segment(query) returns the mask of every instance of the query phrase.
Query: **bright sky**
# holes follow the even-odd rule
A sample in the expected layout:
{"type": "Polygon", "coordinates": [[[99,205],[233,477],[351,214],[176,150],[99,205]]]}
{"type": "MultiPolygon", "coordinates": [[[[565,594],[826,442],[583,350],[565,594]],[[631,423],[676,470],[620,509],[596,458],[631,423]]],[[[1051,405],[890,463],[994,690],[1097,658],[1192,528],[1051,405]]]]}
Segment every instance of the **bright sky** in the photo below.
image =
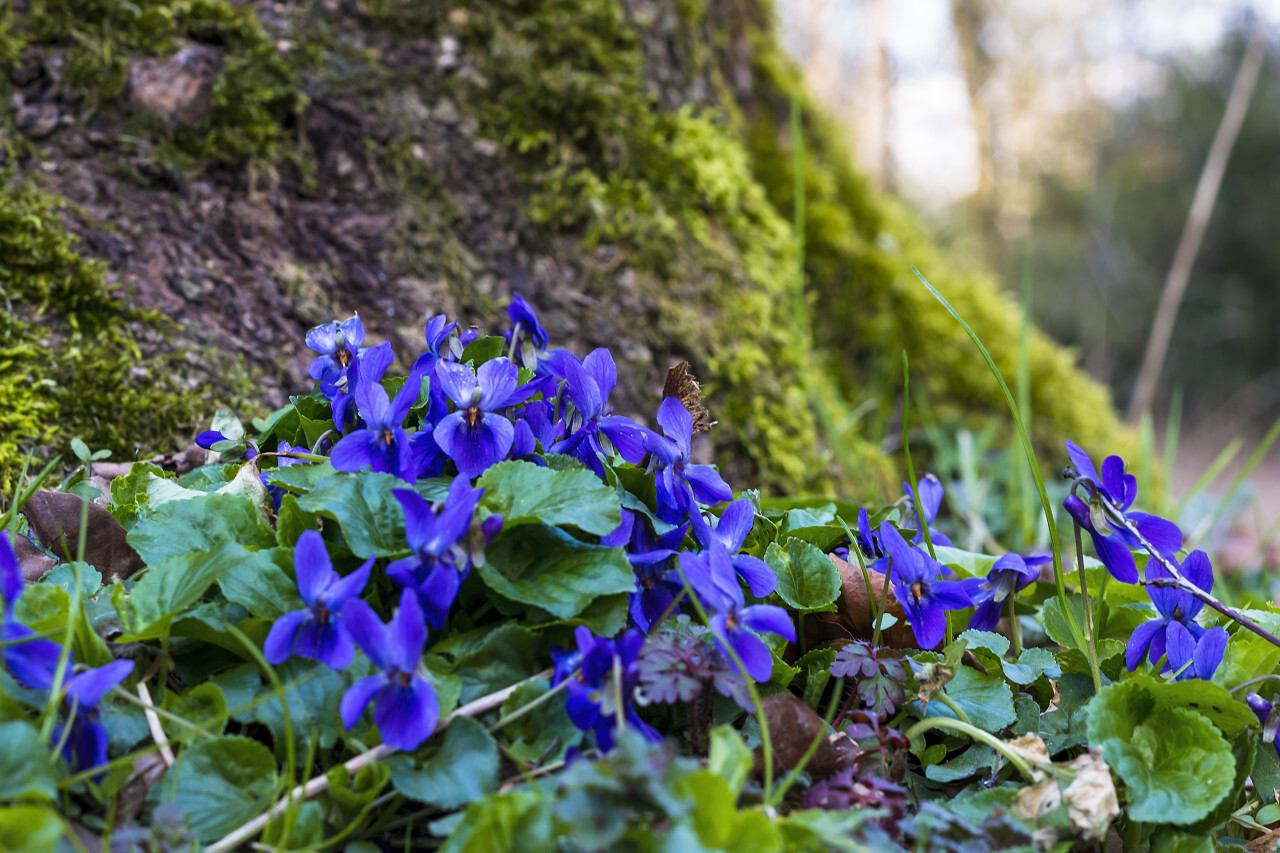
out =
{"type": "MultiPolygon", "coordinates": [[[[1160,81],[1162,60],[1173,54],[1203,53],[1212,49],[1247,5],[1239,0],[1016,0],[1005,7],[1026,22],[1063,22],[1031,28],[1036,35],[1028,49],[1014,27],[995,25],[982,35],[990,52],[1034,57],[1049,69],[1071,67],[1045,94],[1063,108],[1081,98],[1093,97],[1119,104],[1152,90],[1160,81]]],[[[951,21],[950,0],[881,0],[884,17],[883,33],[894,81],[890,103],[888,140],[899,185],[908,194],[931,206],[948,203],[973,191],[978,175],[978,147],[951,21]]],[[[836,74],[848,92],[860,81],[858,73],[869,50],[865,34],[869,31],[866,0],[781,0],[777,6],[788,50],[803,63],[813,57],[809,33],[819,33],[818,52],[826,58],[822,73],[836,74]]],[[[1275,28],[1280,26],[1280,0],[1260,0],[1252,4],[1275,28]]],[[[833,111],[850,113],[856,106],[829,104],[833,111]]]]}

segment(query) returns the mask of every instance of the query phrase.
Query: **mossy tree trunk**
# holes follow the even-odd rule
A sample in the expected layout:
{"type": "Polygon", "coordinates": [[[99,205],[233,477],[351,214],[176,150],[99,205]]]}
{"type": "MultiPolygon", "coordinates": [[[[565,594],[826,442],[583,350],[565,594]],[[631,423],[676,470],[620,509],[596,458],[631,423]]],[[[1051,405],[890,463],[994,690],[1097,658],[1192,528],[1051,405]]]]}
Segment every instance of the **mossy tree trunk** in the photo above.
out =
{"type": "MultiPolygon", "coordinates": [[[[14,453],[0,460],[10,471],[23,447],[55,450],[78,432],[127,456],[192,428],[186,416],[224,404],[248,411],[306,391],[303,333],[309,326],[359,309],[374,339],[390,339],[406,361],[420,348],[424,317],[439,311],[489,323],[516,290],[538,307],[557,342],[580,352],[608,345],[619,362],[618,410],[650,422],[665,369],[687,357],[709,392],[715,457],[741,489],[830,490],[864,498],[892,491],[897,477],[877,446],[895,403],[901,349],[907,349],[935,412],[962,418],[1005,418],[994,383],[964,335],[916,282],[910,268],[919,267],[965,313],[1009,373],[1016,355],[1019,312],[989,279],[955,272],[903,209],[878,195],[849,166],[847,144],[802,96],[806,141],[805,328],[796,334],[790,105],[799,80],[774,40],[767,4],[677,0],[467,0],[450,7],[411,0],[330,0],[313,4],[232,3],[227,0],[22,0],[0,19],[0,93],[19,107],[4,120],[9,179],[0,192],[0,210],[30,211],[42,231],[80,240],[49,265],[32,266],[30,240],[0,241],[0,268],[31,271],[2,285],[20,309],[0,342],[0,359],[20,360],[14,453]],[[108,393],[72,393],[74,365],[31,357],[24,345],[82,326],[83,309],[43,297],[70,275],[86,277],[132,306],[85,341],[138,349],[127,361],[94,362],[93,377],[108,393]],[[881,415],[838,437],[854,461],[851,471],[835,463],[812,406],[813,389],[834,408],[872,399],[881,415]],[[170,419],[149,418],[157,403],[143,391],[183,402],[170,419]],[[176,323],[162,336],[140,318],[156,311],[176,323]]],[[[1074,369],[1071,355],[1036,334],[1031,351],[1036,436],[1047,444],[1067,435],[1098,449],[1129,449],[1103,389],[1074,369]]]]}

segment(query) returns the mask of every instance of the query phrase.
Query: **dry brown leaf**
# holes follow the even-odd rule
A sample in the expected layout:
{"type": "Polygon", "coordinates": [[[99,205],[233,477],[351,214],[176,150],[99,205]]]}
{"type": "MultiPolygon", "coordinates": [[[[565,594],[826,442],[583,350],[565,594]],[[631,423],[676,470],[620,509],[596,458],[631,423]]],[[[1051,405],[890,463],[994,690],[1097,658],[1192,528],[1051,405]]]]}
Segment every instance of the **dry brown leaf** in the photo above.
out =
{"type": "MultiPolygon", "coordinates": [[[[22,512],[39,541],[62,560],[74,560],[78,546],[83,500],[74,494],[42,490],[32,495],[23,507],[22,512]],[[62,549],[64,537],[67,550],[62,549]]],[[[84,560],[100,571],[106,582],[126,578],[142,568],[142,560],[126,540],[126,531],[107,510],[89,502],[84,550],[84,560]]]]}
{"type": "Polygon", "coordinates": [[[669,369],[664,385],[663,397],[677,397],[693,417],[693,432],[707,432],[716,422],[711,420],[709,413],[702,402],[701,387],[691,372],[687,361],[683,361],[669,369]]]}

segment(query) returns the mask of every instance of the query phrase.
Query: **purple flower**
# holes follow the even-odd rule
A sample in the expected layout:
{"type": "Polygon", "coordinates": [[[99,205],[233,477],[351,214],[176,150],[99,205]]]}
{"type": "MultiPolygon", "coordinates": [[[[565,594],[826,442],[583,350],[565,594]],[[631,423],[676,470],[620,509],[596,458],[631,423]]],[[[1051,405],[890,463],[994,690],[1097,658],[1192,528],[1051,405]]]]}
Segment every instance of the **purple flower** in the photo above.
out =
{"type": "Polygon", "coordinates": [[[1008,553],[997,559],[984,582],[973,579],[963,582],[976,608],[969,625],[970,629],[985,631],[993,631],[1000,620],[1006,599],[1025,588],[1038,579],[1040,566],[1052,560],[1047,556],[1030,556],[1025,558],[1015,553],[1008,553]]]}
{"type": "Polygon", "coordinates": [[[566,711],[573,722],[581,731],[594,730],[598,747],[604,752],[611,750],[614,743],[614,731],[621,717],[625,724],[636,729],[651,742],[661,742],[662,736],[640,718],[634,708],[633,695],[639,681],[638,656],[644,641],[643,635],[634,630],[625,633],[615,641],[593,636],[587,628],[580,626],[575,631],[579,669],[569,680],[567,688],[566,711]]]}
{"type": "Polygon", "coordinates": [[[424,375],[431,375],[437,363],[442,359],[455,361],[461,356],[463,349],[460,337],[457,333],[457,321],[449,322],[446,315],[438,314],[429,319],[425,328],[426,352],[418,358],[412,367],[424,375]]]}
{"type": "Polygon", "coordinates": [[[332,383],[345,376],[356,364],[357,356],[365,338],[365,332],[359,317],[355,315],[342,323],[330,322],[315,327],[306,334],[305,341],[308,347],[319,354],[310,364],[309,373],[312,379],[332,383]]]}
{"type": "Polygon", "coordinates": [[[907,505],[916,516],[916,533],[912,540],[914,544],[921,545],[924,541],[923,534],[924,525],[930,525],[930,537],[933,545],[950,546],[952,541],[944,534],[931,528],[937,516],[944,493],[944,488],[938,478],[933,473],[927,473],[917,483],[923,519],[920,518],[921,513],[915,512],[914,501],[910,485],[904,481],[903,486],[907,505]]]}
{"type": "Polygon", "coordinates": [[[636,626],[646,634],[656,620],[669,611],[683,587],[678,575],[668,567],[687,531],[687,524],[676,527],[661,536],[656,537],[647,521],[631,510],[622,509],[622,523],[613,531],[601,539],[600,545],[626,548],[628,559],[637,574],[637,587],[630,597],[630,614],[636,626]]]}
{"type": "Polygon", "coordinates": [[[532,307],[519,293],[513,291],[512,299],[508,307],[508,317],[515,326],[504,335],[508,346],[512,348],[514,340],[515,351],[519,352],[522,365],[531,369],[535,367],[540,351],[545,350],[549,341],[549,335],[540,323],[536,313],[532,307]]]}
{"type": "Polygon", "coordinates": [[[483,489],[473,489],[466,475],[460,473],[451,484],[447,497],[437,515],[422,496],[413,490],[399,489],[392,492],[403,508],[405,518],[406,540],[413,554],[393,562],[387,568],[387,575],[403,589],[412,590],[432,627],[438,629],[444,626],[449,611],[472,564],[483,559],[483,546],[495,535],[502,522],[501,516],[491,515],[483,523],[479,555],[464,540],[471,527],[475,509],[484,493],[483,489]]]}
{"type": "Polygon", "coordinates": [[[20,565],[9,534],[0,532],[0,593],[3,597],[3,608],[0,612],[0,639],[3,664],[21,684],[34,689],[47,689],[52,685],[62,647],[52,641],[37,638],[34,631],[17,621],[14,615],[14,607],[24,591],[25,584],[20,565]]]}
{"type": "Polygon", "coordinates": [[[346,472],[359,471],[370,465],[373,471],[390,473],[411,483],[416,480],[419,457],[402,425],[410,409],[418,398],[421,386],[419,375],[412,372],[392,402],[383,387],[376,381],[360,381],[354,393],[360,415],[365,419],[366,427],[344,436],[334,447],[330,456],[330,462],[336,470],[346,472]]]}
{"type": "Polygon", "coordinates": [[[674,397],[666,397],[657,412],[657,420],[666,438],[649,431],[646,432],[646,444],[656,467],[657,516],[668,523],[679,523],[688,513],[696,512],[698,503],[711,504],[732,499],[732,491],[712,466],[689,464],[693,424],[692,417],[680,400],[674,397]]]}
{"type": "MultiPolygon", "coordinates": [[[[104,695],[131,674],[135,663],[131,660],[118,660],[99,668],[82,672],[72,677],[65,688],[65,701],[71,711],[70,730],[66,737],[63,753],[72,768],[81,772],[107,763],[108,733],[100,721],[99,703],[104,695]]],[[[54,739],[61,740],[64,732],[60,725],[54,739]]]]}
{"type": "Polygon", "coordinates": [[[890,576],[896,598],[900,602],[917,641],[922,649],[933,649],[942,641],[946,629],[946,611],[968,608],[972,603],[961,582],[939,580],[944,568],[926,553],[909,545],[892,524],[885,522],[880,527],[880,538],[892,560],[890,576]]]}
{"type": "Polygon", "coordinates": [[[242,439],[231,439],[221,432],[216,430],[207,430],[198,434],[195,439],[196,445],[210,451],[215,445],[225,442],[235,441],[238,447],[243,446],[243,453],[236,452],[237,448],[225,448],[221,457],[222,461],[229,461],[233,456],[248,461],[254,459],[259,453],[253,442],[242,439]]]}
{"type": "Polygon", "coordinates": [[[333,569],[322,538],[318,532],[309,530],[302,532],[295,547],[294,564],[299,592],[308,609],[286,613],[275,621],[264,643],[264,656],[271,665],[281,664],[293,654],[322,662],[334,670],[343,670],[354,657],[354,644],[342,620],[341,611],[347,601],[361,594],[368,580],[374,560],[372,556],[359,568],[345,577],[338,575],[333,569]]]}
{"type": "Polygon", "coordinates": [[[777,577],[773,570],[762,560],[753,556],[739,553],[754,524],[754,509],[748,500],[740,499],[729,504],[713,527],[699,512],[691,513],[690,517],[695,534],[704,547],[709,546],[713,538],[719,541],[730,555],[734,571],[743,580],[756,598],[765,598],[777,588],[777,577]]]}
{"type": "Polygon", "coordinates": [[[418,672],[428,631],[413,591],[405,590],[401,596],[399,610],[385,626],[365,601],[358,598],[348,601],[342,610],[342,616],[354,640],[381,672],[356,681],[342,696],[340,712],[346,729],[353,727],[370,703],[374,702],[374,720],[386,745],[406,751],[415,749],[432,734],[438,721],[439,709],[435,690],[418,672]]]}
{"type": "Polygon", "coordinates": [[[506,458],[512,447],[514,438],[514,425],[498,410],[525,401],[535,391],[530,386],[518,387],[519,369],[506,358],[498,357],[482,364],[474,375],[468,366],[442,361],[437,366],[436,375],[441,386],[457,407],[456,411],[442,418],[434,428],[433,437],[440,449],[455,462],[459,471],[469,477],[479,476],[490,466],[506,458]]]}
{"type": "MultiPolygon", "coordinates": [[[[1142,547],[1138,539],[1120,526],[1112,526],[1096,493],[1088,503],[1075,495],[1068,495],[1063,504],[1078,525],[1089,532],[1099,559],[1117,580],[1127,583],[1137,583],[1138,575],[1131,549],[1142,547]]],[[[1124,472],[1124,461],[1118,456],[1106,457],[1100,477],[1087,453],[1072,442],[1066,441],[1067,452],[1078,475],[1088,479],[1099,493],[1123,512],[1133,504],[1137,493],[1136,477],[1124,472]]],[[[1139,512],[1127,512],[1126,516],[1148,541],[1163,555],[1171,558],[1182,547],[1182,534],[1176,525],[1160,517],[1139,512]]]]}
{"type": "MultiPolygon", "coordinates": [[[[1142,624],[1133,631],[1126,650],[1126,667],[1133,672],[1145,657],[1154,666],[1165,656],[1162,672],[1182,670],[1177,680],[1195,677],[1206,679],[1212,678],[1224,655],[1228,637],[1225,629],[1218,627],[1207,630],[1195,620],[1204,605],[1202,601],[1186,591],[1172,587],[1148,586],[1148,593],[1160,616],[1142,624]]],[[[1205,592],[1210,592],[1213,584],[1212,568],[1206,553],[1198,550],[1191,553],[1179,567],[1181,574],[1191,583],[1205,592]]],[[[1152,580],[1171,577],[1170,573],[1156,560],[1150,560],[1146,568],[1146,578],[1152,580]]]]}
{"type": "Polygon", "coordinates": [[[745,674],[756,681],[768,681],[772,671],[772,654],[756,632],[771,632],[793,642],[797,637],[790,617],[783,608],[771,605],[744,606],[745,601],[728,551],[718,537],[712,537],[705,550],[698,554],[684,552],[680,554],[681,567],[690,585],[708,607],[716,611],[710,618],[710,626],[718,648],[727,656],[731,647],[741,661],[745,674]]]}
{"type": "Polygon", "coordinates": [[[568,437],[551,448],[552,452],[574,456],[589,466],[600,478],[605,476],[599,456],[612,457],[614,449],[626,462],[637,463],[644,457],[646,431],[627,417],[613,415],[607,399],[616,385],[616,367],[610,352],[603,348],[597,348],[582,361],[569,354],[563,361],[568,398],[571,404],[566,404],[565,427],[568,437]]]}
{"type": "Polygon", "coordinates": [[[1245,697],[1246,703],[1255,714],[1263,728],[1263,735],[1262,739],[1264,743],[1272,743],[1280,756],[1280,740],[1277,740],[1277,731],[1280,727],[1280,714],[1276,714],[1273,702],[1268,701],[1255,692],[1250,692],[1245,697]]]}

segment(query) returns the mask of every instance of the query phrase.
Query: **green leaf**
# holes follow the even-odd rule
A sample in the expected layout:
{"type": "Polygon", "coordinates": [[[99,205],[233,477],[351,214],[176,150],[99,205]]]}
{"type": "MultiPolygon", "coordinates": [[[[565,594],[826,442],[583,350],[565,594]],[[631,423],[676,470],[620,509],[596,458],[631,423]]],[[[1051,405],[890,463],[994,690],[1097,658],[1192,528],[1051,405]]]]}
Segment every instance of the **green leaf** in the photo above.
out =
{"type": "Polygon", "coordinates": [[[964,577],[986,577],[990,572],[997,558],[989,555],[966,551],[955,547],[935,545],[934,551],[939,562],[956,570],[964,577]]]}
{"type": "Polygon", "coordinates": [[[340,473],[321,479],[310,492],[298,500],[300,509],[337,521],[341,527],[349,549],[361,559],[373,555],[388,556],[405,550],[403,510],[391,493],[396,488],[409,488],[405,482],[389,474],[376,472],[361,472],[352,474],[340,473]]]}
{"type": "MultiPolygon", "coordinates": [[[[1241,805],[1241,798],[1248,780],[1252,774],[1259,743],[1252,730],[1245,729],[1231,741],[1231,749],[1235,767],[1235,778],[1228,793],[1216,807],[1201,821],[1187,828],[1188,832],[1194,834],[1209,834],[1220,825],[1229,821],[1232,814],[1241,805]]],[[[1262,745],[1274,754],[1272,745],[1262,745]]]]}
{"type": "Polygon", "coordinates": [[[522,788],[507,793],[487,796],[470,804],[456,830],[441,849],[441,853],[497,853],[510,850],[539,851],[555,849],[552,845],[552,800],[539,791],[522,788]]]}
{"type": "Polygon", "coordinates": [[[457,809],[495,791],[498,783],[499,753],[493,739],[481,724],[468,717],[459,717],[445,730],[442,742],[433,750],[428,747],[423,758],[400,755],[389,758],[386,763],[391,772],[392,785],[405,797],[445,810],[457,809]]]}
{"type": "Polygon", "coordinates": [[[83,440],[77,437],[71,439],[70,446],[72,451],[78,460],[83,463],[90,461],[92,455],[90,450],[83,440]]]}
{"type": "Polygon", "coordinates": [[[804,527],[788,530],[786,536],[811,544],[825,554],[847,539],[843,527],[825,526],[804,527]]]}
{"type": "MultiPolygon", "coordinates": [[[[43,582],[27,586],[25,592],[15,606],[16,618],[38,634],[52,635],[58,643],[64,635],[71,606],[70,597],[67,590],[51,583],[43,582]]],[[[105,642],[94,629],[90,619],[91,614],[97,614],[101,622],[99,600],[82,600],[81,610],[75,622],[73,637],[73,650],[79,660],[94,666],[101,666],[111,662],[113,656],[105,642]]],[[[106,609],[104,596],[102,609],[106,609]]]]}
{"type": "Polygon", "coordinates": [[[292,493],[308,493],[322,480],[334,475],[336,471],[327,460],[321,463],[297,464],[272,468],[267,471],[269,485],[281,487],[292,493]]]}
{"type": "Polygon", "coordinates": [[[459,360],[462,363],[473,362],[476,367],[503,354],[506,343],[503,337],[495,336],[487,336],[476,339],[464,349],[459,360]]]}
{"type": "Polygon", "coordinates": [[[523,461],[506,461],[490,467],[480,479],[478,485],[486,488],[482,506],[503,516],[504,526],[541,522],[546,525],[573,526],[587,533],[603,536],[617,528],[621,521],[620,509],[616,490],[609,487],[588,469],[554,470],[523,461]]]}
{"type": "Polygon", "coordinates": [[[486,627],[449,637],[429,650],[432,655],[446,655],[453,658],[453,671],[462,681],[460,701],[465,702],[521,682],[538,671],[537,639],[530,631],[511,621],[494,628],[486,627]]]}
{"type": "Polygon", "coordinates": [[[298,540],[303,532],[307,530],[319,530],[318,518],[314,514],[302,510],[295,495],[291,494],[284,494],[276,519],[276,531],[277,541],[280,546],[291,549],[295,547],[298,540]]]}
{"type": "Polygon", "coordinates": [[[31,805],[17,805],[9,807],[0,807],[0,849],[9,853],[51,853],[58,848],[58,842],[64,830],[64,824],[61,818],[51,810],[41,806],[31,805]]]}
{"type": "Polygon", "coordinates": [[[139,521],[126,538],[148,566],[154,566],[167,558],[212,550],[232,543],[261,548],[275,544],[275,534],[254,502],[247,497],[236,495],[204,494],[188,500],[171,501],[158,507],[153,514],[139,521]]]}
{"type": "MultiPolygon", "coordinates": [[[[1017,718],[1013,703],[1013,694],[1005,680],[998,675],[983,674],[968,666],[962,665],[955,670],[955,675],[945,686],[945,692],[965,713],[974,725],[986,731],[994,733],[1014,723],[1017,718]]],[[[928,713],[937,716],[955,716],[951,710],[940,702],[929,703],[928,713]]]]}
{"type": "Polygon", "coordinates": [[[1043,675],[1055,678],[1060,677],[1061,671],[1052,652],[1042,648],[1028,648],[1023,650],[1017,662],[1003,659],[1009,649],[1009,640],[1000,634],[983,631],[967,630],[958,636],[967,642],[969,648],[989,672],[994,668],[999,669],[1008,680],[1021,686],[1029,685],[1043,675]]]}
{"type": "Polygon", "coordinates": [[[223,736],[217,738],[199,740],[181,752],[177,762],[158,786],[158,790],[172,793],[172,800],[181,807],[188,827],[198,841],[209,842],[222,837],[269,807],[277,786],[276,762],[270,751],[258,741],[238,736],[223,736]]]}
{"type": "Polygon", "coordinates": [[[219,578],[218,582],[224,596],[228,600],[241,605],[252,615],[270,619],[275,619],[287,612],[303,609],[305,605],[299,595],[295,581],[283,567],[291,565],[292,557],[288,549],[276,548],[270,550],[248,553],[244,561],[237,564],[219,578]]]}
{"type": "Polygon", "coordinates": [[[925,777],[938,782],[952,782],[971,777],[980,772],[988,772],[997,766],[998,760],[995,750],[989,747],[975,744],[966,749],[954,758],[943,763],[933,764],[925,768],[925,777]]]}
{"type": "Polygon", "coordinates": [[[1222,662],[1212,678],[1213,682],[1230,689],[1261,674],[1274,672],[1280,662],[1280,648],[1259,636],[1241,630],[1231,638],[1222,662]]]}
{"type": "Polygon", "coordinates": [[[134,526],[140,513],[147,508],[148,486],[152,478],[164,478],[171,476],[157,465],[144,462],[135,462],[126,475],[114,478],[110,485],[110,501],[107,509],[128,532],[134,526]]]}
{"type": "MultiPolygon", "coordinates": [[[[523,761],[532,762],[546,755],[546,762],[559,760],[570,747],[577,745],[583,734],[568,715],[563,700],[551,699],[526,712],[499,730],[499,737],[505,739],[505,752],[523,761]],[[556,748],[554,752],[548,753],[554,744],[556,748]]],[[[544,679],[532,679],[519,685],[504,702],[501,709],[501,716],[505,718],[549,692],[550,684],[544,679]]]]}
{"type": "Polygon", "coordinates": [[[561,618],[569,618],[581,612],[599,596],[633,591],[635,584],[634,572],[622,549],[583,543],[557,528],[539,524],[530,524],[505,530],[486,551],[484,564],[476,567],[484,582],[493,590],[514,601],[537,606],[561,618]]]}
{"type": "Polygon", "coordinates": [[[1228,793],[1235,775],[1235,763],[1230,746],[1209,718],[1172,697],[1172,684],[1159,684],[1142,675],[1132,680],[1105,687],[1090,704],[1088,727],[1089,742],[1102,746],[1104,757],[1126,785],[1129,815],[1132,820],[1156,823],[1191,824],[1205,817],[1228,793]]]}
{"type": "Polygon", "coordinates": [[[317,802],[303,802],[295,811],[293,815],[286,813],[272,819],[263,829],[262,840],[269,849],[289,850],[310,849],[323,846],[324,834],[324,811],[317,802]]]}
{"type": "Polygon", "coordinates": [[[1275,804],[1280,801],[1278,794],[1280,790],[1280,758],[1274,744],[1262,744],[1256,754],[1255,763],[1250,775],[1255,789],[1264,803],[1275,804]]]}
{"type": "Polygon", "coordinates": [[[216,411],[212,420],[210,429],[220,432],[226,440],[234,441],[244,437],[244,429],[242,424],[232,411],[220,409],[216,411]]]}
{"type": "Polygon", "coordinates": [[[128,641],[157,638],[162,635],[169,619],[196,604],[215,581],[238,566],[258,558],[235,541],[224,541],[221,545],[208,551],[172,555],[150,566],[129,595],[129,603],[134,626],[128,641]]]}
{"type": "MultiPolygon", "coordinates": [[[[211,735],[220,735],[228,719],[227,702],[220,688],[212,682],[205,682],[178,693],[166,690],[162,707],[172,714],[194,725],[198,726],[211,735]]],[[[198,732],[184,726],[168,723],[165,728],[171,740],[190,743],[203,738],[198,732]]]]}
{"type": "Polygon", "coordinates": [[[840,594],[840,576],[835,564],[821,551],[809,543],[792,537],[786,540],[785,550],[776,543],[771,544],[766,551],[764,560],[774,571],[778,580],[777,593],[788,606],[801,611],[819,610],[833,603],[840,594]]]}
{"type": "Polygon", "coordinates": [[[33,800],[51,800],[58,796],[52,762],[56,760],[43,745],[35,728],[23,721],[0,722],[0,743],[6,745],[0,751],[0,801],[33,800]]]}
{"type": "Polygon", "coordinates": [[[712,729],[708,761],[708,769],[725,781],[735,798],[740,794],[753,766],[753,754],[737,731],[727,723],[712,729]]]}
{"type": "MultiPolygon", "coordinates": [[[[331,749],[344,733],[340,711],[341,697],[350,683],[352,674],[346,671],[339,674],[320,662],[294,656],[276,668],[277,675],[283,687],[295,738],[306,739],[316,738],[320,749],[331,749]]],[[[261,687],[261,702],[253,709],[252,718],[269,728],[277,742],[282,743],[285,734],[283,709],[278,695],[271,684],[261,687]]],[[[349,669],[356,669],[354,663],[349,669]]]]}

